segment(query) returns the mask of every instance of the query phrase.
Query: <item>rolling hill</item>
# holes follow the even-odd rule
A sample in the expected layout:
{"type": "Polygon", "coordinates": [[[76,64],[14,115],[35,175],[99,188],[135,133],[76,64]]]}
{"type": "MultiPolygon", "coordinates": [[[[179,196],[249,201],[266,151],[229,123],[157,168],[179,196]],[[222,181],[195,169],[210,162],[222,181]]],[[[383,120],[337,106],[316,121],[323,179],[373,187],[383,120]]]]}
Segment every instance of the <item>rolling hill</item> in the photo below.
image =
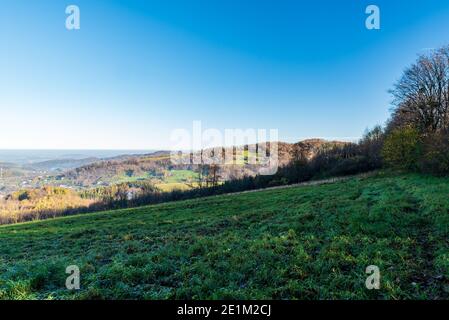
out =
{"type": "Polygon", "coordinates": [[[0,227],[0,299],[211,299],[215,298],[268,299],[449,299],[449,201],[449,179],[407,174],[379,173],[369,178],[352,178],[348,180],[319,186],[303,186],[190,200],[132,209],[104,212],[0,227]],[[70,265],[78,265],[81,271],[81,291],[65,290],[66,269],[70,265]],[[365,268],[370,265],[378,266],[381,273],[381,290],[367,290],[365,268]]]}
{"type": "MultiPolygon", "coordinates": [[[[116,183],[118,179],[120,182],[131,181],[137,178],[158,180],[162,176],[174,170],[184,170],[194,171],[196,166],[193,164],[173,164],[169,151],[161,151],[150,154],[140,155],[131,155],[126,157],[106,159],[68,170],[58,176],[63,178],[66,184],[72,185],[83,188],[88,188],[99,184],[110,185],[116,183]],[[132,172],[128,176],[126,172],[132,172]]],[[[294,143],[277,142],[277,150],[279,166],[283,166],[291,162],[296,156],[300,154],[309,159],[313,158],[319,150],[345,144],[345,142],[333,141],[328,141],[320,139],[309,139],[294,143]]],[[[240,178],[244,176],[255,176],[259,171],[260,165],[256,164],[244,163],[244,152],[245,147],[251,150],[257,150],[254,145],[236,147],[216,148],[230,154],[235,155],[235,163],[231,164],[220,165],[219,175],[224,180],[229,180],[233,178],[240,178]]],[[[260,154],[265,151],[271,148],[261,143],[259,150],[260,154]]],[[[193,153],[192,157],[200,158],[201,150],[193,153]]],[[[212,149],[202,150],[205,154],[210,153],[212,149]]]]}
{"type": "MultiPolygon", "coordinates": [[[[30,151],[29,161],[24,163],[26,151],[21,151],[18,158],[19,163],[0,163],[1,175],[2,182],[0,186],[0,199],[22,189],[38,189],[45,186],[63,187],[78,190],[84,190],[102,186],[110,186],[122,183],[140,181],[150,182],[164,191],[170,191],[174,189],[189,189],[196,177],[197,164],[174,164],[171,160],[170,151],[156,151],[149,153],[134,154],[130,152],[105,158],[93,157],[85,157],[81,154],[64,155],[56,154],[56,159],[46,159],[47,154],[35,155],[30,151]],[[173,176],[177,177],[179,172],[190,172],[183,178],[174,181],[173,176]],[[46,160],[38,161],[39,156],[46,160]]],[[[319,150],[343,144],[345,142],[329,141],[318,139],[310,139],[294,143],[278,142],[278,153],[279,167],[288,164],[296,155],[301,154],[309,159],[314,157],[319,150]]],[[[219,173],[220,180],[224,181],[247,176],[255,176],[259,171],[261,165],[245,163],[245,147],[221,148],[237,156],[234,164],[220,165],[219,173]]],[[[260,144],[260,152],[265,151],[264,144],[260,144]]],[[[14,159],[11,154],[7,154],[3,157],[14,159]]],[[[199,157],[200,152],[194,152],[195,157],[199,157]]],[[[255,144],[246,147],[255,149],[255,144]]],[[[212,149],[207,149],[203,152],[211,152],[212,149]]]]}

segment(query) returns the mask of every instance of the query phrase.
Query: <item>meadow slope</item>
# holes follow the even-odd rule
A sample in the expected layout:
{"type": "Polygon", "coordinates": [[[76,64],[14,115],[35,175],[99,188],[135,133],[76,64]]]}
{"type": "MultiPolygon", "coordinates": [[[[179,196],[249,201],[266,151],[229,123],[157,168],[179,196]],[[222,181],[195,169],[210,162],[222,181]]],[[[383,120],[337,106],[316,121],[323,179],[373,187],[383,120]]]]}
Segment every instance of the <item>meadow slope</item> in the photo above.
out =
{"type": "Polygon", "coordinates": [[[370,178],[354,178],[332,184],[291,188],[206,198],[125,210],[120,210],[0,227],[0,299],[213,299],[217,298],[268,299],[449,299],[449,179],[423,176],[380,173],[370,178]],[[81,291],[68,291],[65,287],[65,267],[77,264],[81,270],[81,291]],[[376,264],[381,270],[381,290],[365,289],[365,267],[376,264]]]}

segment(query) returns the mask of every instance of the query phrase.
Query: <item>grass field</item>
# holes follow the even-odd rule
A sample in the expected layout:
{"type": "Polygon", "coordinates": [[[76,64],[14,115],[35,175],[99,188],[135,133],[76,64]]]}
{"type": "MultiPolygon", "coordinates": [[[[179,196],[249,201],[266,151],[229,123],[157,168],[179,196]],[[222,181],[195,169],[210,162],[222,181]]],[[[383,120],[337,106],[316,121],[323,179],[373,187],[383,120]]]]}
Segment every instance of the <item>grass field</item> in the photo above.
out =
{"type": "Polygon", "coordinates": [[[198,184],[194,182],[198,174],[190,170],[170,170],[168,175],[162,179],[161,183],[155,183],[155,187],[164,192],[170,192],[174,190],[188,190],[193,188],[190,186],[194,186],[198,184]]]}
{"type": "Polygon", "coordinates": [[[183,191],[192,189],[193,188],[189,185],[185,183],[179,182],[172,182],[170,183],[161,183],[155,184],[155,187],[159,190],[163,192],[170,192],[176,190],[178,190],[183,191]]]}
{"type": "Polygon", "coordinates": [[[140,208],[61,218],[39,222],[0,227],[0,299],[113,299],[211,299],[215,298],[272,299],[449,299],[449,179],[412,175],[380,174],[369,178],[356,178],[328,185],[292,188],[199,199],[140,208]],[[65,287],[65,268],[69,265],[79,265],[81,272],[81,291],[68,291],[65,287]],[[377,264],[381,273],[381,290],[367,290],[365,286],[365,267],[377,264]]]}
{"type": "Polygon", "coordinates": [[[139,175],[130,177],[125,174],[118,175],[107,181],[111,184],[116,184],[129,182],[144,181],[150,181],[160,190],[164,192],[170,192],[174,190],[188,190],[192,188],[191,185],[196,185],[195,180],[197,175],[194,171],[188,170],[167,170],[165,176],[159,177],[155,177],[150,172],[139,175]]]}

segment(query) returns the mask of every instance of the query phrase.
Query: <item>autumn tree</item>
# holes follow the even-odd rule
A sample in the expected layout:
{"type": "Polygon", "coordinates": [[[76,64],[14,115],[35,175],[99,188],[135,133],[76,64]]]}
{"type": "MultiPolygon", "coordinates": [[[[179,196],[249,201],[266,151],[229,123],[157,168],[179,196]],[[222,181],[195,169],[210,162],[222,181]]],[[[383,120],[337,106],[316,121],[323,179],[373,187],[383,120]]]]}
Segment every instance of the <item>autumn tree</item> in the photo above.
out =
{"type": "Polygon", "coordinates": [[[385,162],[390,166],[397,169],[410,170],[416,170],[418,166],[418,162],[420,158],[422,145],[421,144],[419,131],[415,128],[410,126],[409,127],[397,128],[388,135],[385,140],[382,152],[385,162]]]}

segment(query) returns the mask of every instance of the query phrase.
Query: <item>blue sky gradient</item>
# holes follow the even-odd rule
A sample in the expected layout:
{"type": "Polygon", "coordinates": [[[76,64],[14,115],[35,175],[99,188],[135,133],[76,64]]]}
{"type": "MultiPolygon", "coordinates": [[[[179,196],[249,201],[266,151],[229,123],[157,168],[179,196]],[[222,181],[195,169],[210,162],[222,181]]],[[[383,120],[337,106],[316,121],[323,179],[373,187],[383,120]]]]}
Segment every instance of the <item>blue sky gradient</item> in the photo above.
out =
{"type": "Polygon", "coordinates": [[[417,55],[449,43],[449,0],[376,0],[282,1],[260,0],[168,0],[164,1],[118,0],[42,0],[38,1],[4,0],[0,5],[0,118],[0,149],[167,149],[170,145],[170,133],[177,128],[191,129],[193,120],[201,120],[204,128],[231,128],[279,129],[280,140],[291,142],[313,137],[351,139],[361,136],[366,128],[385,122],[388,117],[391,99],[387,91],[400,76],[403,69],[414,61],[417,55]],[[78,5],[81,11],[81,31],[68,31],[65,27],[65,7],[71,4],[78,5]],[[381,8],[381,30],[366,30],[365,25],[365,9],[371,3],[381,8]]]}

